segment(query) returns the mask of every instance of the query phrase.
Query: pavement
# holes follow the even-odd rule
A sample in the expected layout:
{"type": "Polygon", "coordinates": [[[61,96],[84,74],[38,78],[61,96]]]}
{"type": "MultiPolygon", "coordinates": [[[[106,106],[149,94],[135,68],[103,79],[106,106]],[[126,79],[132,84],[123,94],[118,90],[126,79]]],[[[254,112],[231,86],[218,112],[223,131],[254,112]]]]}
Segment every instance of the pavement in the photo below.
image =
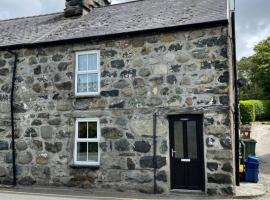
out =
{"type": "Polygon", "coordinates": [[[231,200],[236,198],[242,200],[252,197],[258,200],[270,200],[270,194],[256,198],[254,195],[249,196],[235,197],[212,197],[208,196],[203,193],[187,193],[173,192],[169,194],[162,194],[158,195],[135,193],[127,193],[111,191],[106,190],[92,191],[85,190],[81,189],[67,188],[42,188],[34,187],[36,188],[26,187],[18,187],[14,188],[0,188],[0,200],[166,200],[177,200],[181,199],[186,200],[231,200]]]}
{"type": "Polygon", "coordinates": [[[236,194],[237,192],[236,198],[241,198],[245,199],[248,198],[252,198],[260,200],[270,200],[270,125],[264,125],[261,123],[257,122],[252,124],[251,134],[251,138],[256,140],[257,141],[256,148],[256,155],[259,159],[260,160],[260,164],[259,183],[255,184],[256,183],[242,183],[239,185],[241,186],[236,188],[236,194]]]}
{"type": "MultiPolygon", "coordinates": [[[[224,200],[231,200],[237,197],[231,198],[227,197],[210,197],[203,194],[192,194],[186,193],[176,194],[176,193],[168,195],[154,195],[132,194],[134,193],[129,194],[125,193],[109,192],[107,191],[103,193],[91,193],[69,190],[57,190],[48,188],[44,188],[40,191],[32,188],[24,189],[20,189],[0,189],[0,200],[160,200],[181,200],[224,200]]],[[[254,198],[252,199],[259,200],[270,200],[270,195],[269,193],[265,195],[260,197],[254,198]]],[[[236,198],[240,200],[250,199],[250,197],[245,197],[241,198],[236,198]]]]}
{"type": "Polygon", "coordinates": [[[241,183],[239,187],[236,187],[236,196],[235,198],[239,199],[244,198],[242,199],[250,198],[254,198],[264,196],[266,193],[266,189],[265,185],[264,185],[260,183],[241,183]]]}
{"type": "Polygon", "coordinates": [[[255,123],[252,125],[251,134],[251,138],[255,139],[257,141],[256,148],[256,154],[260,161],[260,169],[259,182],[265,186],[268,193],[270,192],[270,125],[263,125],[259,123],[255,123]]]}
{"type": "MultiPolygon", "coordinates": [[[[134,193],[126,193],[114,192],[106,190],[105,192],[99,191],[91,192],[84,190],[76,190],[72,189],[68,190],[66,189],[44,188],[14,188],[9,189],[0,189],[0,200],[159,200],[157,199],[164,200],[174,200],[179,199],[190,200],[223,199],[219,197],[210,197],[202,193],[195,194],[187,193],[174,193],[166,195],[161,194],[161,195],[142,194],[134,193]]],[[[230,198],[223,198],[228,199],[230,198]]]]}

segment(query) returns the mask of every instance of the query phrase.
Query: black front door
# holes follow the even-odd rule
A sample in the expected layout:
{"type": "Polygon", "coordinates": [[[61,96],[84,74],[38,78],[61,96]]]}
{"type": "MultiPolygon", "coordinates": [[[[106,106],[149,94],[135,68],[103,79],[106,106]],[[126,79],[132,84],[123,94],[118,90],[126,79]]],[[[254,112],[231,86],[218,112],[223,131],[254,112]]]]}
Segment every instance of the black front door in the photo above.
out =
{"type": "Polygon", "coordinates": [[[175,116],[170,116],[170,140],[171,174],[171,188],[174,189],[202,190],[204,190],[204,167],[203,154],[203,136],[202,131],[203,127],[202,122],[202,115],[179,115],[175,116]]]}

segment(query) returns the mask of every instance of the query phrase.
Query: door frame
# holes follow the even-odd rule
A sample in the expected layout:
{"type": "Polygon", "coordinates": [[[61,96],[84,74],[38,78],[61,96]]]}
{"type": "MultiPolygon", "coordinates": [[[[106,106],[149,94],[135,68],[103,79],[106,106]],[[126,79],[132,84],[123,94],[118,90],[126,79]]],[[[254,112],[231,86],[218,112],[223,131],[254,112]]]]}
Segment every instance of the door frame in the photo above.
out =
{"type": "Polygon", "coordinates": [[[202,168],[201,170],[202,176],[202,184],[201,182],[202,187],[200,190],[182,189],[176,189],[177,190],[182,190],[187,191],[185,190],[192,191],[201,191],[205,192],[206,185],[206,181],[205,177],[206,177],[205,173],[206,167],[205,160],[205,156],[204,137],[204,115],[202,114],[177,114],[173,115],[169,115],[168,117],[169,123],[169,148],[170,168],[170,189],[173,190],[176,188],[173,188],[172,183],[173,170],[172,161],[171,148],[172,150],[172,140],[174,140],[172,132],[173,127],[172,126],[172,120],[179,118],[193,118],[198,119],[199,123],[198,127],[199,126],[200,127],[198,131],[200,132],[199,142],[199,146],[201,151],[201,156],[200,160],[202,168]]]}

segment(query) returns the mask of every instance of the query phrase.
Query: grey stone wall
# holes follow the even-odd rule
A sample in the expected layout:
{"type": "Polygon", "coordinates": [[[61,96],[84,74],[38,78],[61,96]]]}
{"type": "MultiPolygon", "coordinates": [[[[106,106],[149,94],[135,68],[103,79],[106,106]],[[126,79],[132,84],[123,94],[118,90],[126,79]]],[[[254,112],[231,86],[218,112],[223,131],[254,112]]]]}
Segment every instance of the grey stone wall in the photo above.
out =
{"type": "MultiPolygon", "coordinates": [[[[158,112],[157,134],[158,138],[157,144],[158,164],[157,182],[159,192],[169,192],[170,184],[168,114],[186,114],[197,113],[204,114],[204,131],[206,190],[209,194],[232,194],[234,190],[233,169],[232,134],[230,130],[229,85],[229,74],[230,68],[227,53],[227,27],[219,27],[194,31],[181,31],[177,32],[98,41],[85,41],[84,43],[70,44],[60,46],[18,50],[19,58],[16,83],[16,140],[18,175],[19,184],[28,185],[32,184],[92,188],[110,188],[122,191],[132,190],[149,193],[153,192],[153,169],[152,158],[153,152],[152,141],[153,113],[158,112]],[[101,164],[99,169],[83,168],[72,168],[73,161],[74,127],[76,117],[99,117],[101,121],[101,164]],[[101,95],[96,97],[75,98],[74,93],[75,51],[96,50],[101,50],[101,95]]],[[[9,98],[13,58],[9,53],[2,51],[0,55],[0,167],[0,184],[7,184],[11,182],[12,178],[9,98]]]]}

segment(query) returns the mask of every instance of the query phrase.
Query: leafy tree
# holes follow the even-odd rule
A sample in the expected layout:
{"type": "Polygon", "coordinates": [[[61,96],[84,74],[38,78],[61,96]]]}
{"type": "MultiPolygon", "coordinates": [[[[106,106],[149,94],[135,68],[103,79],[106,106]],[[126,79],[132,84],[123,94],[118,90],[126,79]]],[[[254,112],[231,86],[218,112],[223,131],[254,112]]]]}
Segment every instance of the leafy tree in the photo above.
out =
{"type": "Polygon", "coordinates": [[[241,59],[238,63],[239,78],[243,78],[247,80],[247,86],[240,89],[240,99],[270,99],[270,37],[262,41],[254,47],[255,54],[249,57],[245,57],[241,59]]]}

